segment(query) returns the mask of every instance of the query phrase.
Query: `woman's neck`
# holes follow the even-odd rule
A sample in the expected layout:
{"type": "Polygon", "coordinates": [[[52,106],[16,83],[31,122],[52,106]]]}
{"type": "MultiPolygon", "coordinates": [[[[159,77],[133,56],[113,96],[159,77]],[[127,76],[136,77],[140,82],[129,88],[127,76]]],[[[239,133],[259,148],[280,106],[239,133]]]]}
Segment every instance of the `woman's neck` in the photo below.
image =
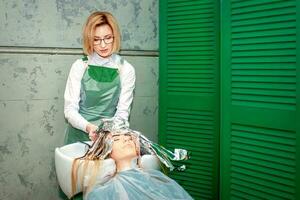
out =
{"type": "Polygon", "coordinates": [[[96,52],[93,52],[92,57],[94,57],[94,58],[102,60],[108,59],[114,54],[111,54],[105,57],[103,57],[96,52]]]}
{"type": "Polygon", "coordinates": [[[120,171],[124,171],[129,169],[136,168],[137,166],[137,158],[132,158],[134,159],[130,159],[118,160],[116,163],[116,167],[118,172],[120,171]]]}
{"type": "Polygon", "coordinates": [[[132,168],[130,163],[126,162],[123,162],[121,161],[116,163],[116,167],[118,172],[120,171],[124,171],[132,168]]]}

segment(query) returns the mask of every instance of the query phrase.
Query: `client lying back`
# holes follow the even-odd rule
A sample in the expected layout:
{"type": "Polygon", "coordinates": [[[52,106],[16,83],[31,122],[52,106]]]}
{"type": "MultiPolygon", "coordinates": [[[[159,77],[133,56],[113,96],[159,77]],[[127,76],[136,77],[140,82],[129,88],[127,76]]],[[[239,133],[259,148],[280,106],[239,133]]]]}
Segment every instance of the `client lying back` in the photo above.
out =
{"type": "MultiPolygon", "coordinates": [[[[88,200],[96,200],[100,199],[107,200],[121,200],[174,199],[193,199],[181,186],[158,170],[141,168],[140,158],[142,153],[151,153],[155,155],[168,167],[173,168],[173,166],[167,157],[172,154],[162,147],[156,146],[138,132],[126,129],[122,131],[101,131],[98,138],[88,149],[85,155],[74,160],[72,168],[72,189],[76,188],[77,179],[80,175],[78,173],[78,169],[83,167],[83,174],[80,176],[85,176],[88,172],[90,178],[84,182],[84,198],[88,200]],[[103,177],[101,181],[95,179],[97,171],[103,162],[107,158],[114,159],[116,171],[101,177],[103,177]],[[93,167],[89,168],[89,162],[93,162],[93,167]]],[[[171,159],[184,159],[186,155],[181,154],[181,156],[175,155],[171,156],[171,159]]]]}

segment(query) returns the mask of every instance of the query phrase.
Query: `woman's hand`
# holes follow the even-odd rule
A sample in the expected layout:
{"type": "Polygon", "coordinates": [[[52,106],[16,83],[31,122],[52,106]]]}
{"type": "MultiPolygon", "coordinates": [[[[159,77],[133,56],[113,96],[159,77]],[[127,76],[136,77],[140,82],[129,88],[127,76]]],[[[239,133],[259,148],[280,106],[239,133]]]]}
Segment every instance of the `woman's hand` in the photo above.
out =
{"type": "Polygon", "coordinates": [[[88,133],[89,137],[90,140],[94,141],[98,138],[97,137],[96,131],[98,127],[96,125],[89,123],[86,127],[86,132],[88,133]]]}

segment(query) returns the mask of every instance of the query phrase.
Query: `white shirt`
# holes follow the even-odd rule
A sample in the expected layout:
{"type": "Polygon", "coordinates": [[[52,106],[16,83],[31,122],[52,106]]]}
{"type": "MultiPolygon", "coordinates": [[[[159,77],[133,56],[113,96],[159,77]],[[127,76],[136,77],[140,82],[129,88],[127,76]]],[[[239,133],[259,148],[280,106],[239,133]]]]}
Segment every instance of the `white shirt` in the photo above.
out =
{"type": "MultiPolygon", "coordinates": [[[[89,57],[88,64],[93,65],[103,66],[111,68],[119,68],[119,72],[121,85],[121,90],[116,112],[114,116],[115,117],[128,121],[131,105],[133,98],[133,93],[135,86],[135,71],[132,65],[118,55],[114,54],[108,58],[104,58],[100,57],[97,53],[94,53],[89,57]]],[[[73,64],[70,71],[67,81],[64,96],[64,113],[65,117],[70,124],[75,128],[79,129],[86,132],[86,127],[89,122],[80,115],[79,110],[80,93],[81,85],[81,80],[83,76],[86,69],[87,65],[82,59],[77,59],[73,64]]]]}

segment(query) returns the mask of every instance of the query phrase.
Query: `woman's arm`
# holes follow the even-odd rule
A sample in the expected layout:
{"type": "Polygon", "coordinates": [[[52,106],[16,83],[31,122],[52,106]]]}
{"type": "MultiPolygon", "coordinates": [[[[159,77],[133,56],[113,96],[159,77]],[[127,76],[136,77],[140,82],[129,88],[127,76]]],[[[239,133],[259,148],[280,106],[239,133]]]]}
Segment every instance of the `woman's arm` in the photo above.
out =
{"type": "Polygon", "coordinates": [[[136,81],[135,71],[132,65],[130,64],[125,60],[123,60],[124,62],[120,65],[122,65],[120,71],[121,91],[117,107],[117,110],[114,117],[123,119],[124,120],[128,121],[129,116],[132,102],[133,100],[133,92],[135,88],[135,79],[136,81]]]}
{"type": "Polygon", "coordinates": [[[81,80],[86,69],[86,65],[82,60],[78,60],[73,63],[67,81],[64,96],[64,111],[65,117],[70,124],[75,128],[79,129],[87,133],[86,128],[88,124],[88,121],[81,116],[78,111],[79,111],[80,92],[81,84],[81,80]]]}

